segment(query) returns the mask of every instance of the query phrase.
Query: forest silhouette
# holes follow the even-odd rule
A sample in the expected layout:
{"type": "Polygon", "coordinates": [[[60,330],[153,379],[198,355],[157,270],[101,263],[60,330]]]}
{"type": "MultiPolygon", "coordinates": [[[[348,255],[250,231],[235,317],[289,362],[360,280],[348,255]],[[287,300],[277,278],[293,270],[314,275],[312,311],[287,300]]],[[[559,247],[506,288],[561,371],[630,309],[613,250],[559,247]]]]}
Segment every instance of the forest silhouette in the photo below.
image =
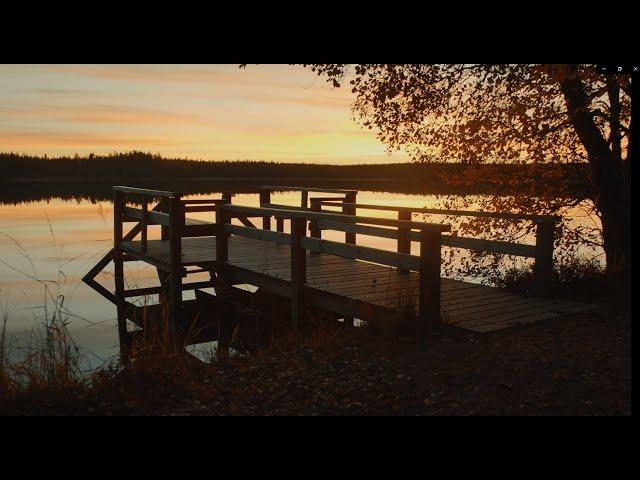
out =
{"type": "Polygon", "coordinates": [[[518,165],[492,164],[472,165],[445,163],[399,163],[344,165],[300,163],[282,163],[262,161],[210,161],[163,157],[158,154],[133,151],[103,155],[47,157],[12,153],[0,153],[0,182],[3,186],[0,201],[9,203],[55,197],[68,198],[93,198],[103,200],[111,197],[111,186],[120,182],[143,187],[170,189],[186,193],[204,193],[223,190],[250,191],[265,183],[285,185],[289,184],[405,193],[468,194],[502,193],[506,195],[514,193],[511,186],[492,180],[506,174],[531,179],[542,169],[561,169],[565,184],[559,184],[555,194],[576,196],[583,189],[578,187],[585,173],[584,164],[564,165],[518,165]],[[480,180],[463,186],[452,180],[472,174],[480,180]]]}

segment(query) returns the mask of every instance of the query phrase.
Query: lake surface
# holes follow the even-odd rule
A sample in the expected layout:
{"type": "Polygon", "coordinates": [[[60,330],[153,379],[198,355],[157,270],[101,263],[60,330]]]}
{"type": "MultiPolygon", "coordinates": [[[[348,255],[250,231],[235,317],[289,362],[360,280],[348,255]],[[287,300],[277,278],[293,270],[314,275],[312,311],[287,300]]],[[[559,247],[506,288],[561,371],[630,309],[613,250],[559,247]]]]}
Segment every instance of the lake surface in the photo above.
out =
{"type": "MultiPolygon", "coordinates": [[[[51,312],[55,301],[62,301],[69,321],[69,331],[85,356],[88,367],[95,367],[117,355],[118,349],[115,306],[82,282],[81,278],[112,246],[113,207],[110,201],[71,200],[51,199],[13,205],[0,205],[0,304],[8,319],[6,327],[9,335],[19,335],[26,330],[41,326],[46,311],[51,312]]],[[[358,195],[358,203],[424,207],[435,206],[437,196],[360,191],[358,195]]],[[[128,262],[125,269],[126,280],[129,287],[157,285],[156,269],[137,262],[128,262]]],[[[395,240],[360,236],[357,243],[382,249],[395,250],[395,240]]],[[[272,203],[300,205],[300,194],[296,192],[272,193],[272,203]]],[[[234,196],[233,203],[258,207],[258,196],[253,193],[234,196]]],[[[96,279],[113,291],[112,268],[108,268],[96,279]]],[[[357,214],[395,218],[395,212],[359,210],[357,214]]],[[[323,232],[323,238],[341,240],[345,234],[340,232],[323,232]]],[[[213,221],[213,213],[189,214],[189,216],[213,221]]],[[[150,227],[149,238],[159,238],[159,227],[150,227]]],[[[573,212],[575,222],[592,221],[580,217],[579,212],[573,212]]],[[[413,241],[413,253],[417,255],[419,246],[413,241]]],[[[191,198],[204,198],[201,193],[191,198]]],[[[206,196],[218,197],[214,192],[206,196]]],[[[203,279],[208,279],[207,274],[201,274],[203,279]]],[[[525,243],[534,243],[530,237],[525,243]]]]}

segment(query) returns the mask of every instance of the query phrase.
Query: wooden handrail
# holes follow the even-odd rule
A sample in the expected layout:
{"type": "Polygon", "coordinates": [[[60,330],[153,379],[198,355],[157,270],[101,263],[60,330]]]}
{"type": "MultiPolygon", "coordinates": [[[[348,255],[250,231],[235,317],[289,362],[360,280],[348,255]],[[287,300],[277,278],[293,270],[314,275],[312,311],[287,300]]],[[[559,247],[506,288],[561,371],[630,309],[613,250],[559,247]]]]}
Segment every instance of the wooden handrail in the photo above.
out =
{"type": "Polygon", "coordinates": [[[218,204],[229,203],[228,200],[224,199],[184,199],[183,198],[182,203],[186,205],[190,205],[211,204],[218,204]]]}
{"type": "Polygon", "coordinates": [[[420,256],[326,240],[306,236],[306,219],[300,216],[292,216],[292,234],[230,225],[231,216],[228,208],[221,208],[218,217],[218,228],[216,246],[216,267],[218,278],[223,278],[228,267],[228,235],[233,234],[265,241],[270,241],[280,244],[289,244],[291,248],[291,264],[290,286],[284,290],[291,301],[291,326],[295,329],[299,328],[299,323],[304,313],[304,304],[307,293],[306,278],[307,261],[306,250],[349,258],[358,259],[395,267],[402,271],[413,270],[419,272],[420,294],[418,316],[422,322],[424,329],[428,330],[440,323],[440,298],[441,232],[425,230],[420,232],[420,256]]]}
{"type": "Polygon", "coordinates": [[[344,197],[315,197],[308,199],[311,201],[309,202],[321,201],[325,201],[338,202],[342,203],[346,200],[345,199],[344,197]]]}
{"type": "MultiPolygon", "coordinates": [[[[440,323],[440,279],[442,232],[450,230],[450,225],[436,224],[352,215],[350,206],[342,215],[301,208],[290,209],[269,207],[270,191],[264,190],[260,199],[262,207],[252,207],[226,204],[218,206],[216,212],[216,277],[223,280],[228,272],[233,272],[233,265],[229,265],[228,238],[230,234],[238,235],[279,244],[289,244],[291,249],[291,269],[290,284],[281,290],[291,301],[291,324],[294,329],[298,328],[308,293],[306,282],[306,250],[333,255],[363,260],[395,267],[404,272],[412,270],[419,272],[420,296],[418,315],[427,330],[440,323]],[[381,229],[355,223],[396,227],[398,239],[405,233],[408,241],[418,232],[420,243],[420,257],[403,252],[395,252],[352,244],[349,237],[345,237],[345,243],[326,240],[316,237],[306,237],[307,221],[312,225],[312,232],[320,231],[318,225],[322,222],[333,222],[335,227],[344,227],[345,233],[353,236],[360,232],[388,234],[393,229],[381,229]],[[263,229],[231,225],[231,218],[258,216],[263,218],[263,229]],[[291,233],[269,231],[272,217],[291,220],[291,233]]],[[[345,314],[344,320],[347,325],[351,323],[352,318],[345,314]]],[[[314,202],[313,208],[319,206],[314,202]]]]}
{"type": "MultiPolygon", "coordinates": [[[[443,246],[447,246],[472,250],[509,254],[510,255],[536,258],[536,247],[532,245],[474,238],[470,237],[461,237],[443,234],[441,240],[443,246]]],[[[363,235],[392,239],[399,239],[399,233],[404,233],[407,242],[420,242],[420,232],[407,231],[406,233],[395,229],[389,228],[374,227],[366,225],[359,225],[354,223],[327,221],[320,221],[317,226],[322,230],[331,230],[356,233],[363,235]]],[[[411,248],[406,248],[398,251],[404,253],[409,253],[411,248]]],[[[314,238],[319,235],[311,233],[314,238]]]]}
{"type": "Polygon", "coordinates": [[[181,195],[179,193],[167,191],[157,190],[145,189],[123,186],[114,186],[113,190],[118,192],[159,197],[178,197],[181,195]]]}
{"type": "Polygon", "coordinates": [[[283,210],[287,210],[306,211],[310,210],[308,208],[304,208],[299,206],[295,206],[275,203],[266,203],[261,205],[260,204],[260,208],[269,208],[283,210]]]}
{"type": "Polygon", "coordinates": [[[527,220],[536,222],[559,221],[561,217],[549,215],[518,214],[506,212],[484,212],[476,211],[454,210],[425,208],[364,204],[339,203],[330,201],[320,201],[321,205],[326,206],[340,207],[349,206],[356,208],[375,210],[393,211],[400,212],[409,212],[458,216],[469,216],[515,220],[527,220]]]}
{"type": "Polygon", "coordinates": [[[261,186],[259,190],[268,191],[299,191],[304,192],[327,193],[332,193],[343,194],[356,193],[357,195],[358,190],[342,189],[328,189],[309,187],[285,186],[261,186]]]}
{"type": "Polygon", "coordinates": [[[324,201],[341,202],[341,205],[345,200],[345,198],[339,197],[326,197],[304,198],[304,196],[301,200],[301,206],[295,206],[286,204],[282,204],[271,202],[259,205],[262,207],[267,208],[281,208],[294,210],[309,210],[311,207],[302,205],[308,204],[310,205],[316,202],[320,201],[324,201]]]}
{"type": "Polygon", "coordinates": [[[287,233],[240,226],[228,223],[223,226],[225,232],[232,234],[257,240],[266,241],[281,245],[286,245],[290,243],[290,234],[287,233]]]}
{"type": "MultiPolygon", "coordinates": [[[[395,252],[376,248],[338,242],[305,236],[301,243],[302,248],[313,252],[326,253],[346,258],[360,259],[394,267],[419,271],[419,257],[408,254],[395,252]]],[[[225,224],[224,232],[253,239],[275,243],[281,245],[290,245],[292,234],[225,224]]]]}
{"type": "Polygon", "coordinates": [[[409,254],[401,253],[370,247],[345,243],[310,237],[305,237],[302,243],[302,247],[308,250],[348,258],[358,259],[390,266],[406,270],[412,270],[419,271],[420,267],[420,258],[409,254]]]}
{"type": "MultiPolygon", "coordinates": [[[[170,222],[169,213],[154,211],[147,211],[146,218],[146,225],[156,225],[169,226],[170,222]]],[[[145,215],[142,209],[131,207],[124,207],[123,212],[124,218],[131,219],[142,222],[145,218],[145,215]]]]}
{"type": "MultiPolygon", "coordinates": [[[[398,212],[398,219],[410,220],[412,212],[419,213],[436,214],[448,216],[466,216],[501,219],[516,221],[530,221],[536,223],[536,245],[446,235],[442,235],[441,244],[445,246],[534,258],[534,284],[533,293],[545,297],[549,292],[553,270],[554,233],[556,223],[562,219],[558,216],[546,215],[518,214],[506,212],[486,212],[393,206],[324,201],[317,201],[316,205],[342,208],[343,214],[349,207],[354,214],[357,208],[374,210],[393,211],[398,212]]],[[[410,242],[416,240],[416,235],[405,228],[398,227],[398,252],[405,252],[409,250],[410,242]]]]}
{"type": "Polygon", "coordinates": [[[219,209],[224,211],[234,217],[238,214],[248,214],[266,217],[275,216],[292,219],[299,218],[322,221],[323,220],[331,220],[339,222],[354,223],[361,223],[377,225],[383,225],[395,227],[401,227],[425,231],[432,231],[443,232],[450,231],[451,226],[447,224],[428,223],[408,221],[403,221],[391,219],[375,217],[369,217],[312,211],[301,209],[289,209],[271,208],[251,207],[226,204],[228,205],[220,205],[219,209]]]}
{"type": "Polygon", "coordinates": [[[200,204],[196,204],[198,205],[185,205],[184,208],[186,212],[214,212],[217,204],[206,205],[200,204]]]}

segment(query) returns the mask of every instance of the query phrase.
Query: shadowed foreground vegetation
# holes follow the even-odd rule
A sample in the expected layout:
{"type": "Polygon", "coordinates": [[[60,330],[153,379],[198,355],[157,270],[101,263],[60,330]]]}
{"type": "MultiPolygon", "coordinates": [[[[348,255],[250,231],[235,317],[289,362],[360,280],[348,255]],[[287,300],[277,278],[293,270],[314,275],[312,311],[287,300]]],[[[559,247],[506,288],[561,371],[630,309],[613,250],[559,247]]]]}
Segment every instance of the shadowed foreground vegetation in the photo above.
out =
{"type": "MultiPolygon", "coordinates": [[[[555,263],[553,274],[551,278],[550,295],[558,298],[571,299],[588,303],[602,302],[604,293],[609,291],[605,270],[596,258],[590,260],[580,257],[570,257],[566,259],[561,259],[555,263]]],[[[533,266],[520,266],[497,271],[486,279],[490,284],[504,290],[524,294],[533,291],[534,281],[534,275],[533,266]]]]}
{"type": "MultiPolygon", "coordinates": [[[[591,312],[485,334],[448,327],[427,338],[407,337],[391,329],[350,328],[322,329],[307,337],[285,336],[267,349],[221,362],[212,361],[216,352],[212,351],[200,361],[189,355],[160,355],[139,359],[125,367],[113,361],[87,376],[79,367],[81,362],[66,329],[67,322],[62,308],[55,309],[42,334],[32,334],[19,363],[8,363],[6,339],[0,337],[0,415],[567,415],[631,415],[631,338],[630,317],[611,307],[598,284],[605,277],[601,268],[579,261],[569,273],[570,266],[559,266],[554,277],[557,295],[600,302],[602,306],[591,312]]],[[[520,291],[527,288],[528,270],[508,272],[502,279],[504,287],[520,291]]]]}
{"type": "Polygon", "coordinates": [[[630,325],[628,321],[609,318],[603,313],[590,313],[483,335],[449,329],[425,340],[374,337],[367,329],[321,335],[306,340],[286,341],[252,358],[235,358],[223,363],[204,364],[188,356],[142,359],[125,369],[115,365],[101,369],[89,379],[68,381],[67,386],[36,384],[6,392],[0,397],[0,414],[8,415],[354,415],[631,415],[630,325]]]}

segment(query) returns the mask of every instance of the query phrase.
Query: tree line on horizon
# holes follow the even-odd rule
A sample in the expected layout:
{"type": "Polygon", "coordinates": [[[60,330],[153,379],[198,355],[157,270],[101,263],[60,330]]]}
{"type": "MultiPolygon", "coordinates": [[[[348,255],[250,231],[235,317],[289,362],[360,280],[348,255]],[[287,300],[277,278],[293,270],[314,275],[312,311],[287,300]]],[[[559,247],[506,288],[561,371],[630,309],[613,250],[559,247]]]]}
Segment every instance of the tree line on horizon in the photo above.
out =
{"type": "Polygon", "coordinates": [[[163,157],[158,154],[132,151],[125,153],[114,153],[102,155],[47,157],[13,153],[0,153],[0,178],[8,182],[19,180],[68,180],[81,179],[91,181],[132,181],[144,179],[207,178],[234,178],[238,179],[269,178],[296,179],[356,179],[392,182],[409,182],[414,185],[424,184],[426,188],[456,183],[454,179],[471,174],[470,170],[483,170],[478,183],[479,187],[492,185],[492,178],[496,179],[506,174],[531,178],[540,169],[561,169],[567,185],[575,184],[584,175],[584,168],[580,165],[515,165],[493,164],[472,165],[441,163],[398,163],[345,165],[277,162],[242,160],[210,161],[163,157]]]}

